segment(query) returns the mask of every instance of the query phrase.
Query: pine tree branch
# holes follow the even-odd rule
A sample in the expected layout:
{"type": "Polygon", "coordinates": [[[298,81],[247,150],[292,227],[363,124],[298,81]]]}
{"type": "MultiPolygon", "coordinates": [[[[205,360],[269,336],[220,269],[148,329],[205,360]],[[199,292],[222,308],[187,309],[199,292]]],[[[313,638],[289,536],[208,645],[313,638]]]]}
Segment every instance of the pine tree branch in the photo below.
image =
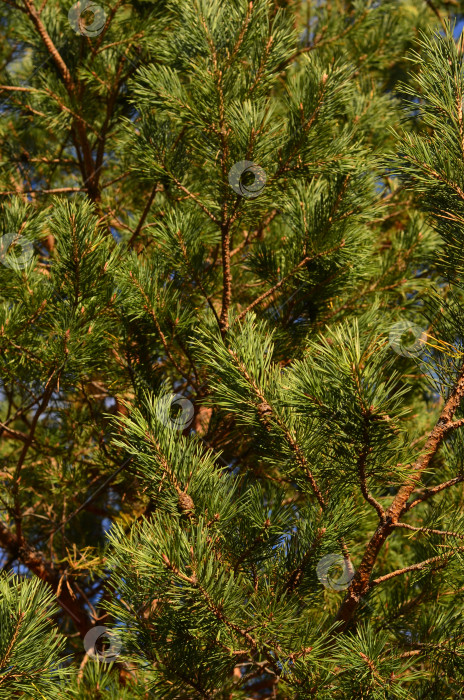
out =
{"type": "Polygon", "coordinates": [[[448,481],[438,485],[432,488],[425,489],[423,493],[418,498],[411,502],[406,504],[404,512],[408,512],[408,511],[432,497],[445,489],[458,483],[461,483],[464,479],[464,475],[460,475],[448,481]]]}
{"type": "Polygon", "coordinates": [[[380,521],[384,523],[385,517],[385,511],[381,504],[376,500],[368,490],[365,469],[366,460],[370,450],[367,448],[360,453],[358,460],[358,468],[360,479],[361,491],[365,500],[377,511],[380,521]]]}
{"type": "Polygon", "coordinates": [[[129,248],[132,246],[135,240],[139,234],[147,217],[157,192],[158,192],[158,183],[155,183],[149,196],[137,226],[127,244],[129,248]]]}
{"type": "MultiPolygon", "coordinates": [[[[230,247],[231,243],[231,229],[234,213],[228,216],[227,200],[224,200],[222,204],[220,229],[221,233],[222,266],[223,276],[223,283],[222,306],[219,321],[219,325],[222,337],[224,337],[229,327],[228,314],[232,299],[232,287],[230,247]]],[[[222,84],[223,78],[223,72],[219,69],[217,53],[205,19],[201,15],[201,22],[204,28],[213,58],[214,73],[216,78],[219,102],[219,132],[222,145],[221,162],[222,177],[226,182],[227,174],[227,161],[229,152],[228,133],[225,117],[224,96],[222,84]]],[[[247,9],[251,13],[253,6],[251,2],[247,9]]],[[[242,37],[239,41],[241,44],[246,28],[245,24],[242,37]]],[[[235,208],[237,208],[239,198],[237,197],[235,208]]]]}
{"type": "Polygon", "coordinates": [[[174,471],[171,467],[164,454],[159,443],[151,433],[147,431],[145,435],[149,442],[154,447],[162,469],[176,491],[179,497],[184,496],[185,492],[181,486],[176,476],[174,471]]]}
{"type": "Polygon", "coordinates": [[[189,259],[186,246],[181,233],[180,229],[178,229],[177,234],[184,259],[190,274],[191,274],[193,279],[198,286],[209,306],[212,311],[215,318],[219,326],[221,326],[219,317],[214,306],[201,281],[201,280],[196,273],[189,259]]]}
{"type": "Polygon", "coordinates": [[[151,317],[153,321],[167,356],[175,368],[183,378],[190,383],[198,390],[196,383],[191,376],[186,375],[173,356],[170,350],[163,332],[162,331],[153,308],[147,295],[141,284],[136,279],[131,270],[129,275],[134,285],[139,291],[145,301],[144,308],[151,317]]]}
{"type": "Polygon", "coordinates": [[[198,198],[195,194],[191,192],[184,186],[170,173],[165,169],[167,175],[172,178],[176,185],[179,189],[187,194],[188,198],[191,198],[202,210],[209,218],[217,224],[220,222],[217,219],[198,198]]]}
{"type": "Polygon", "coordinates": [[[110,474],[100,487],[86,499],[86,501],[73,512],[58,528],[54,530],[50,536],[50,540],[58,532],[64,528],[69,522],[85,508],[100,494],[133,459],[131,456],[125,460],[115,471],[110,474]]]}
{"type": "Polygon", "coordinates": [[[30,0],[23,0],[28,15],[38,32],[57,67],[70,94],[75,93],[75,86],[68,68],[54,44],[43,23],[33,4],[30,0]]]}
{"type": "MultiPolygon", "coordinates": [[[[121,83],[121,75],[124,63],[126,59],[126,55],[123,55],[119,63],[115,77],[115,83],[110,91],[106,104],[106,114],[98,136],[99,141],[95,161],[96,172],[98,172],[103,164],[107,133],[110,127],[116,101],[121,83]]],[[[106,26],[109,26],[110,18],[108,16],[106,26]]],[[[116,13],[117,6],[113,9],[116,13]]]]}
{"type": "Polygon", "coordinates": [[[132,45],[128,48],[132,48],[134,41],[142,38],[145,36],[145,31],[142,31],[134,35],[129,38],[118,41],[112,42],[95,50],[95,56],[107,50],[116,47],[114,46],[119,46],[127,44],[131,44],[132,45]]]}
{"type": "MultiPolygon", "coordinates": [[[[50,585],[56,595],[58,588],[60,575],[45,559],[41,553],[26,543],[24,540],[20,541],[19,537],[11,532],[1,521],[0,524],[0,546],[22,562],[31,572],[50,585]]],[[[84,637],[91,626],[90,621],[84,607],[80,603],[77,599],[73,599],[67,590],[63,589],[57,597],[57,601],[62,608],[72,618],[81,637],[84,637]]]]}
{"type": "Polygon", "coordinates": [[[290,163],[292,159],[298,152],[303,140],[315,121],[322,107],[325,96],[326,85],[328,77],[326,73],[322,76],[318,100],[316,105],[310,116],[306,119],[302,103],[300,106],[301,110],[301,135],[298,141],[296,142],[285,161],[281,162],[274,176],[274,180],[291,170],[291,166],[290,163]]]}
{"type": "Polygon", "coordinates": [[[243,311],[240,314],[234,321],[234,323],[241,320],[250,311],[257,305],[263,301],[274,292],[278,289],[300,269],[306,264],[326,255],[330,254],[345,246],[345,239],[343,239],[339,245],[329,250],[319,253],[314,256],[307,256],[284,277],[271,288],[262,294],[256,299],[243,311]]]}
{"type": "Polygon", "coordinates": [[[30,92],[41,92],[41,90],[37,88],[20,86],[0,85],[0,90],[2,91],[25,92],[29,93],[30,92]]]}
{"type": "Polygon", "coordinates": [[[190,577],[182,573],[169,559],[163,552],[161,556],[166,568],[172,571],[181,580],[200,591],[206,603],[209,610],[211,611],[218,621],[222,622],[228,628],[241,636],[249,646],[251,652],[256,654],[261,652],[266,658],[276,674],[280,676],[281,670],[272,655],[264,648],[259,643],[259,641],[254,639],[247,630],[242,628],[228,619],[212,599],[208,592],[199,582],[195,574],[190,577]]]}
{"type": "Polygon", "coordinates": [[[1,431],[0,435],[5,431],[10,435],[15,438],[22,441],[24,443],[28,441],[28,437],[26,434],[8,427],[8,426],[0,421],[0,427],[1,431]]]}
{"type": "MultiPolygon", "coordinates": [[[[226,70],[232,63],[241,46],[250,22],[253,9],[253,2],[252,0],[248,3],[247,12],[241,29],[236,43],[225,65],[226,70]]],[[[206,23],[202,17],[203,22],[203,26],[206,27],[206,23]]],[[[207,34],[209,38],[209,33],[207,30],[207,34]]]]}
{"type": "Polygon", "coordinates": [[[230,255],[230,225],[229,221],[225,221],[221,226],[222,259],[223,279],[222,309],[219,321],[222,337],[224,337],[229,327],[228,314],[232,299],[232,281],[230,255]]]}
{"type": "MultiPolygon", "coordinates": [[[[367,412],[361,404],[361,410],[363,417],[363,425],[362,430],[363,446],[358,458],[357,465],[360,479],[361,491],[364,498],[377,512],[379,516],[380,522],[385,522],[386,517],[384,508],[382,506],[369,491],[367,486],[366,465],[368,457],[372,450],[370,445],[369,428],[369,424],[372,416],[370,408],[367,412]]],[[[358,390],[358,400],[361,395],[361,389],[358,376],[353,363],[352,369],[358,390]]]]}
{"type": "Polygon", "coordinates": [[[413,650],[406,652],[403,653],[399,655],[399,658],[407,658],[418,655],[425,652],[423,651],[425,650],[418,649],[420,650],[413,650]]]}
{"type": "Polygon", "coordinates": [[[280,213],[278,209],[273,209],[269,215],[265,218],[253,232],[254,235],[250,235],[249,232],[245,232],[245,239],[235,248],[231,251],[230,256],[231,258],[238,254],[238,253],[255,240],[261,240],[263,233],[265,227],[269,225],[276,216],[280,213]]]}
{"type": "Polygon", "coordinates": [[[418,242],[415,242],[407,251],[403,252],[404,258],[399,258],[369,286],[364,287],[361,292],[349,298],[347,302],[337,308],[317,322],[315,327],[325,326],[329,320],[358,300],[363,298],[368,294],[370,294],[376,290],[383,279],[392,272],[398,269],[405,265],[407,260],[418,246],[418,242]]]}
{"type": "Polygon", "coordinates": [[[273,36],[271,35],[268,40],[266,45],[265,50],[261,57],[259,67],[255,77],[247,93],[248,99],[259,83],[259,82],[263,73],[273,42],[273,36]]]}
{"type": "Polygon", "coordinates": [[[464,191],[455,183],[450,180],[426,163],[418,160],[411,155],[403,156],[404,160],[410,160],[431,176],[432,178],[437,180],[445,184],[457,194],[462,201],[464,201],[464,191]]]}
{"type": "MultiPolygon", "coordinates": [[[[263,534],[261,533],[256,536],[250,546],[240,555],[235,564],[234,569],[234,575],[237,575],[240,566],[250,555],[264,540],[263,534]]],[[[270,520],[266,518],[266,520],[262,527],[263,532],[266,532],[270,525],[270,520]]]]}
{"type": "Polygon", "coordinates": [[[25,8],[19,5],[13,0],[3,0],[5,3],[18,10],[19,10],[24,13],[27,14],[27,12],[25,8]]]}
{"type": "MultiPolygon", "coordinates": [[[[294,569],[285,583],[282,592],[292,593],[299,585],[303,576],[303,571],[304,567],[311,557],[311,556],[317,548],[326,531],[326,528],[319,528],[317,531],[313,542],[304,555],[299,565],[294,569]]],[[[280,594],[277,598],[281,598],[280,594]]]]}
{"type": "MultiPolygon", "coordinates": [[[[18,616],[16,621],[16,625],[9,643],[5,650],[5,651],[0,660],[0,668],[4,668],[6,667],[20,630],[22,622],[25,616],[25,612],[19,611],[18,616]]],[[[0,676],[0,684],[5,680],[5,676],[0,676]]]]}
{"type": "MultiPolygon", "coordinates": [[[[40,189],[22,190],[22,194],[61,194],[75,192],[85,192],[87,188],[73,187],[61,187],[63,188],[47,189],[40,189]]],[[[0,191],[0,196],[8,196],[18,194],[14,191],[0,191]]]]}
{"type": "MultiPolygon", "coordinates": [[[[100,141],[103,140],[101,132],[96,130],[93,125],[88,122],[80,115],[68,107],[62,102],[61,98],[49,89],[44,87],[41,88],[9,86],[1,85],[0,90],[15,91],[43,94],[50,96],[57,104],[61,111],[65,112],[71,115],[76,121],[80,121],[83,126],[90,131],[92,131],[100,141]]],[[[28,105],[25,106],[32,110],[28,105]]]]}
{"type": "Polygon", "coordinates": [[[456,538],[460,539],[464,539],[464,534],[456,532],[444,530],[435,529],[426,527],[418,527],[405,523],[397,523],[391,526],[393,527],[407,529],[416,532],[428,534],[433,534],[441,536],[447,536],[456,538]]]}
{"type": "MultiPolygon", "coordinates": [[[[370,585],[371,588],[397,576],[414,571],[420,570],[436,562],[442,562],[442,566],[446,566],[450,557],[453,556],[454,552],[450,554],[440,555],[428,559],[416,564],[397,570],[373,580],[370,585]],[[447,560],[443,562],[443,559],[447,560]]],[[[458,550],[460,551],[464,550],[461,546],[458,550]]]]}
{"type": "Polygon", "coordinates": [[[32,420],[29,434],[21,452],[17,463],[13,477],[13,484],[12,491],[15,515],[16,531],[19,542],[22,542],[21,520],[21,516],[19,496],[19,487],[21,471],[29,449],[33,441],[38,421],[41,415],[47,406],[59,379],[62,370],[64,365],[59,368],[54,370],[48,380],[45,389],[42,399],[32,420]]]}
{"type": "Polygon", "coordinates": [[[227,347],[228,352],[234,360],[242,375],[252,388],[260,403],[258,407],[258,415],[265,428],[269,428],[269,419],[271,415],[274,420],[281,430],[298,463],[302,468],[308,479],[314,494],[322,508],[325,508],[326,503],[310,469],[306,459],[298,444],[291,434],[287,427],[279,417],[274,409],[266,400],[264,396],[234,351],[227,347]]]}
{"type": "Polygon", "coordinates": [[[460,427],[464,426],[464,417],[460,419],[454,420],[449,422],[444,428],[448,431],[453,430],[460,427]]]}
{"type": "MultiPolygon", "coordinates": [[[[36,28],[43,42],[59,71],[71,100],[77,98],[76,86],[72,78],[70,71],[53,42],[44,25],[31,0],[23,0],[29,17],[36,28]]],[[[95,201],[99,200],[98,180],[86,131],[81,119],[74,120],[84,158],[85,172],[86,182],[90,182],[88,190],[89,196],[95,201]]]]}
{"type": "Polygon", "coordinates": [[[213,696],[198,682],[187,676],[179,669],[179,665],[177,664],[174,666],[169,663],[169,661],[162,657],[161,661],[164,666],[168,669],[183,682],[195,690],[205,700],[212,700],[213,696]]]}
{"type": "Polygon", "coordinates": [[[440,22],[444,32],[446,37],[448,30],[447,26],[441,14],[434,4],[432,0],[425,0],[425,1],[428,6],[436,16],[440,22]]]}
{"type": "Polygon", "coordinates": [[[104,25],[97,39],[92,47],[92,56],[95,57],[101,45],[107,31],[116,13],[120,7],[124,2],[124,0],[118,0],[114,6],[110,10],[107,17],[104,25]]]}
{"type": "Polygon", "coordinates": [[[405,512],[407,501],[417,485],[420,481],[422,474],[428,467],[433,457],[440,447],[448,431],[463,424],[461,418],[458,422],[452,420],[455,413],[459,407],[464,394],[464,365],[461,370],[455,386],[443,409],[435,427],[432,431],[424,447],[423,453],[418,459],[413,468],[413,476],[399,491],[388,511],[387,515],[391,519],[393,523],[398,522],[399,516],[405,512]]]}
{"type": "MultiPolygon", "coordinates": [[[[335,42],[343,38],[361,22],[365,19],[370,10],[366,9],[354,22],[348,24],[348,25],[342,32],[337,35],[327,39],[323,39],[324,32],[325,34],[329,26],[324,27],[321,31],[321,35],[317,41],[311,45],[303,47],[286,59],[278,66],[277,71],[281,72],[301,55],[312,51],[321,47],[335,42]]],[[[350,14],[353,16],[354,12],[350,14]]]]}
{"type": "Polygon", "coordinates": [[[386,521],[380,524],[371,539],[366,549],[360,565],[358,568],[337,614],[337,621],[342,623],[336,631],[341,632],[347,627],[355,612],[363,595],[370,589],[370,577],[380,551],[401,515],[405,512],[408,500],[442,443],[447,432],[452,424],[452,419],[459,406],[464,395],[464,364],[451,393],[447,400],[435,426],[431,432],[422,452],[414,464],[410,478],[401,486],[394,500],[386,512],[386,521]]]}

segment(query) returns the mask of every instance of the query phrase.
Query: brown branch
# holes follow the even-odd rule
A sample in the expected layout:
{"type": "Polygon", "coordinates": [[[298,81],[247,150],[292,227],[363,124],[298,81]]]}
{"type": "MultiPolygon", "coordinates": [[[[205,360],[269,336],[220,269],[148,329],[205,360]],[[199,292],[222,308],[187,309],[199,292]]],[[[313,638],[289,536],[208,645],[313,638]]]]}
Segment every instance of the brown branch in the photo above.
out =
{"type": "Polygon", "coordinates": [[[400,515],[404,513],[408,499],[421,479],[422,474],[428,467],[433,457],[440,447],[447,432],[457,424],[452,419],[456,411],[459,407],[461,400],[464,395],[464,365],[460,373],[454,389],[446,402],[441,414],[424,447],[423,453],[416,462],[413,468],[413,474],[410,480],[402,486],[389,509],[388,514],[393,523],[397,522],[400,515]]]}
{"type": "Polygon", "coordinates": [[[369,413],[364,416],[363,436],[364,440],[364,445],[358,457],[358,468],[360,479],[361,491],[364,498],[368,503],[374,507],[378,514],[381,522],[385,522],[385,512],[382,506],[369,491],[367,485],[367,478],[365,469],[368,456],[372,449],[369,445],[369,435],[368,431],[369,413]]]}
{"type": "MultiPolygon", "coordinates": [[[[21,561],[31,572],[50,585],[56,596],[58,589],[60,576],[45,559],[42,553],[27,544],[23,539],[21,542],[17,535],[13,533],[0,521],[0,546],[6,550],[21,561]]],[[[77,599],[73,599],[67,589],[63,589],[57,597],[57,602],[72,618],[81,637],[83,638],[92,625],[84,608],[77,599]]]]}
{"type": "MultiPolygon", "coordinates": [[[[21,418],[25,420],[24,414],[32,408],[36,402],[35,400],[27,404],[22,406],[17,409],[14,415],[9,415],[9,417],[5,419],[5,423],[0,423],[0,437],[2,436],[3,432],[9,424],[21,418]]],[[[8,397],[11,403],[12,403],[11,397],[8,397]]],[[[27,437],[24,433],[24,437],[28,438],[27,437]]]]}
{"type": "Polygon", "coordinates": [[[446,402],[435,426],[431,432],[420,455],[413,466],[411,476],[400,488],[392,503],[386,512],[386,520],[379,525],[366,548],[363,558],[337,614],[337,621],[342,623],[338,629],[339,633],[345,629],[354,615],[362,596],[366,594],[370,587],[370,577],[380,551],[387,538],[391,533],[402,514],[406,511],[408,499],[420,481],[423,473],[428,468],[433,457],[437,452],[442,443],[447,432],[453,424],[453,417],[464,395],[464,364],[456,381],[455,386],[446,402]]]}
{"type": "Polygon", "coordinates": [[[6,431],[8,433],[13,437],[17,438],[23,442],[27,442],[29,437],[25,434],[19,431],[10,428],[5,424],[1,422],[0,423],[0,427],[2,431],[6,431]]]}
{"type": "MultiPolygon", "coordinates": [[[[281,73],[287,66],[301,55],[309,52],[328,44],[333,43],[341,39],[347,34],[368,15],[369,10],[365,10],[363,14],[358,17],[353,23],[348,25],[340,34],[318,42],[300,49],[282,62],[277,69],[281,73]]],[[[325,27],[326,31],[327,27],[325,27]]]]}
{"type": "Polygon", "coordinates": [[[198,388],[195,381],[190,377],[186,375],[175,359],[170,351],[165,337],[162,331],[154,311],[150,303],[148,296],[143,288],[131,271],[129,275],[134,284],[139,291],[145,301],[144,308],[151,317],[153,321],[164,348],[167,356],[175,368],[184,379],[192,384],[196,388],[198,388]]]}
{"type": "Polygon", "coordinates": [[[156,194],[158,191],[158,183],[155,184],[148,198],[145,206],[137,226],[128,243],[128,247],[131,247],[133,243],[139,234],[145,221],[147,217],[156,194]]]}
{"type": "Polygon", "coordinates": [[[253,9],[253,1],[249,1],[246,16],[241,29],[239,36],[230,56],[227,61],[226,68],[230,66],[239,50],[244,38],[245,34],[250,22],[253,9]]]}
{"type": "Polygon", "coordinates": [[[311,257],[307,256],[284,277],[271,288],[262,294],[256,299],[243,311],[240,314],[234,321],[240,321],[248,312],[278,289],[300,269],[307,263],[331,253],[341,248],[346,244],[344,238],[339,245],[327,251],[324,251],[311,257]]]}
{"type": "Polygon", "coordinates": [[[111,9],[106,20],[105,24],[96,41],[94,46],[92,48],[92,55],[95,56],[99,49],[111,22],[120,6],[123,4],[124,0],[119,0],[111,9]]]}
{"type": "Polygon", "coordinates": [[[317,548],[320,541],[326,532],[326,528],[319,528],[316,533],[314,540],[310,547],[304,555],[299,565],[291,573],[283,588],[283,592],[292,593],[300,583],[303,575],[303,569],[306,563],[317,548]]]}
{"type": "Polygon", "coordinates": [[[253,389],[260,402],[257,408],[259,418],[266,429],[269,429],[269,421],[271,416],[283,433],[287,443],[294,454],[297,462],[305,473],[309,481],[314,494],[319,502],[320,506],[324,509],[326,505],[324,498],[317,484],[304,454],[286,426],[276,413],[274,408],[269,404],[249,373],[234,351],[228,348],[228,352],[234,360],[243,376],[253,389]]]}
{"type": "MultiPolygon", "coordinates": [[[[74,100],[77,96],[76,86],[72,78],[70,71],[53,42],[31,0],[23,0],[29,17],[36,28],[41,38],[60,73],[71,100],[74,100]]],[[[86,182],[90,182],[88,189],[88,194],[94,201],[98,201],[99,196],[97,173],[92,157],[91,149],[88,141],[86,129],[80,117],[75,118],[76,129],[83,155],[84,161],[86,182]]]]}
{"type": "Polygon", "coordinates": [[[425,1],[428,6],[436,16],[440,22],[443,29],[445,33],[445,36],[448,32],[448,29],[446,24],[441,14],[432,1],[433,0],[425,0],[425,1]]]}
{"type": "Polygon", "coordinates": [[[358,457],[358,461],[357,465],[360,479],[361,491],[364,498],[377,512],[379,516],[380,522],[385,522],[385,512],[382,506],[369,491],[367,484],[366,466],[368,457],[372,450],[370,443],[369,426],[372,415],[372,408],[365,410],[361,399],[362,391],[359,377],[353,362],[352,364],[352,372],[357,391],[358,401],[363,418],[362,433],[362,441],[363,443],[361,451],[358,457]]]}
{"type": "Polygon", "coordinates": [[[218,605],[214,602],[209,594],[206,590],[199,582],[195,573],[190,577],[182,573],[174,564],[170,562],[169,558],[163,553],[161,556],[165,566],[175,574],[180,579],[200,591],[204,598],[209,609],[217,619],[227,627],[241,636],[248,644],[253,653],[258,653],[261,651],[266,658],[276,674],[280,676],[281,671],[272,655],[264,648],[259,649],[261,645],[252,637],[247,629],[243,629],[238,625],[230,621],[224,614],[218,605]]]}
{"type": "Polygon", "coordinates": [[[450,421],[445,427],[447,431],[456,429],[457,428],[464,426],[464,418],[461,418],[461,419],[450,421]]]}
{"type": "Polygon", "coordinates": [[[209,306],[212,311],[215,318],[220,328],[220,320],[216,310],[200,279],[196,273],[194,267],[192,266],[188,257],[187,249],[181,233],[180,228],[177,232],[177,234],[184,259],[186,263],[187,267],[195,282],[198,286],[209,306]]]}
{"type": "Polygon", "coordinates": [[[2,1],[14,8],[19,10],[24,13],[26,13],[26,9],[19,5],[13,0],[4,0],[2,1]]]}
{"type": "Polygon", "coordinates": [[[435,529],[426,527],[418,527],[405,523],[396,523],[392,527],[407,529],[416,532],[428,534],[435,534],[441,536],[445,536],[454,537],[460,539],[464,539],[464,534],[456,532],[444,530],[435,529]]]}
{"type": "Polygon", "coordinates": [[[34,6],[30,0],[23,0],[28,14],[31,20],[35,26],[47,49],[54,61],[62,77],[69,92],[73,93],[75,89],[75,86],[68,68],[54,44],[34,6]]]}
{"type": "Polygon", "coordinates": [[[248,90],[247,98],[248,98],[255,89],[258,84],[260,80],[267,62],[269,56],[270,50],[274,40],[272,34],[268,39],[265,50],[261,58],[259,67],[253,82],[248,90]]]}
{"type": "Polygon", "coordinates": [[[223,338],[229,327],[228,318],[228,314],[232,299],[232,280],[231,273],[230,250],[230,224],[227,220],[221,226],[222,259],[223,279],[222,309],[219,321],[221,333],[223,338]]]}
{"type": "Polygon", "coordinates": [[[425,652],[423,650],[419,650],[415,649],[417,650],[413,650],[400,654],[398,658],[406,658],[418,655],[425,652]]]}
{"type": "Polygon", "coordinates": [[[217,219],[198,198],[195,194],[191,192],[185,187],[171,174],[165,169],[166,173],[171,177],[179,189],[180,189],[187,194],[188,198],[192,198],[195,203],[201,208],[203,212],[207,214],[210,219],[216,223],[219,223],[217,219]]]}
{"type": "MultiPolygon", "coordinates": [[[[22,621],[25,617],[25,613],[19,610],[18,618],[16,622],[16,626],[13,632],[11,639],[0,661],[0,668],[5,668],[10,657],[11,652],[18,636],[22,621]]],[[[0,685],[4,679],[5,678],[0,678],[0,685]]]]}
{"type": "Polygon", "coordinates": [[[19,498],[19,484],[22,468],[29,449],[33,441],[38,421],[41,415],[47,406],[59,379],[62,367],[53,371],[47,382],[43,396],[38,408],[31,422],[29,434],[21,452],[17,463],[13,477],[13,485],[12,492],[14,504],[16,528],[16,532],[19,542],[22,543],[21,518],[19,498]]]}
{"type": "MultiPolygon", "coordinates": [[[[448,563],[447,561],[454,553],[449,554],[439,555],[428,559],[421,562],[402,569],[399,569],[373,580],[369,586],[372,587],[391,579],[397,576],[414,571],[420,570],[428,566],[433,563],[441,561],[443,567],[448,563]],[[447,558],[445,562],[443,562],[443,558],[447,558]]],[[[464,548],[459,548],[460,551],[464,548]]]]}
{"type": "Polygon", "coordinates": [[[7,85],[0,85],[0,91],[4,91],[4,90],[8,91],[29,92],[40,92],[40,90],[36,88],[30,87],[11,86],[7,85]]]}
{"type": "MultiPolygon", "coordinates": [[[[249,556],[254,550],[260,544],[264,541],[263,534],[261,533],[256,536],[250,546],[240,555],[235,564],[234,569],[234,575],[237,575],[238,570],[240,566],[249,556]]],[[[263,525],[263,530],[264,532],[270,527],[270,522],[268,518],[263,525]]]]}
{"type": "MultiPolygon", "coordinates": [[[[22,190],[22,194],[59,194],[73,192],[79,192],[86,191],[86,188],[70,187],[62,187],[64,188],[46,189],[40,189],[22,190]]],[[[13,191],[1,191],[0,196],[14,195],[17,192],[13,191]]]]}
{"type": "Polygon", "coordinates": [[[426,489],[424,491],[418,498],[411,502],[406,504],[404,512],[407,512],[421,503],[425,501],[447,488],[463,481],[464,475],[460,475],[446,482],[444,482],[432,488],[426,489]]]}

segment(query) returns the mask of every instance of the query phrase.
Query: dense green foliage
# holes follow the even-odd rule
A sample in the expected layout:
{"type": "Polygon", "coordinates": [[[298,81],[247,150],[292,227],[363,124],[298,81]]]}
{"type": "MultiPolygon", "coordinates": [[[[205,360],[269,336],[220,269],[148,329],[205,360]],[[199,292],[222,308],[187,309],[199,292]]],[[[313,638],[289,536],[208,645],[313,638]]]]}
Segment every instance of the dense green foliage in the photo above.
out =
{"type": "Polygon", "coordinates": [[[47,0],[0,1],[0,550],[0,698],[93,699],[408,699],[461,697],[464,690],[464,470],[464,312],[464,79],[462,27],[464,3],[456,0],[138,0],[108,4],[47,0]]]}

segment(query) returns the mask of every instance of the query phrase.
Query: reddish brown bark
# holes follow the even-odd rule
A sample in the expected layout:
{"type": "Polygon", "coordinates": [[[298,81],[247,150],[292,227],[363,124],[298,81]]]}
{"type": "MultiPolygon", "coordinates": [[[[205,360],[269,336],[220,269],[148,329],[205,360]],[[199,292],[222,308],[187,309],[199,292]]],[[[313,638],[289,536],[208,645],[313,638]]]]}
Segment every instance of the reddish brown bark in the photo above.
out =
{"type": "MultiPolygon", "coordinates": [[[[0,547],[4,549],[12,555],[17,557],[31,572],[50,585],[56,595],[58,588],[60,576],[58,571],[53,570],[50,564],[43,556],[41,552],[26,544],[20,545],[17,536],[7,528],[4,524],[0,523],[0,547]]],[[[77,597],[74,599],[65,586],[62,586],[59,594],[57,597],[57,601],[67,615],[72,619],[79,634],[82,638],[92,626],[92,624],[88,615],[77,597]]]]}
{"type": "Polygon", "coordinates": [[[337,619],[341,624],[339,631],[343,631],[352,619],[362,597],[367,593],[371,586],[371,576],[379,553],[384,543],[407,508],[409,498],[420,482],[423,472],[428,468],[433,457],[437,452],[447,432],[454,427],[452,419],[464,395],[464,367],[463,367],[452,392],[447,400],[436,424],[429,436],[422,452],[414,464],[410,478],[402,485],[385,515],[385,520],[380,522],[365,551],[363,558],[337,614],[337,619]]]}

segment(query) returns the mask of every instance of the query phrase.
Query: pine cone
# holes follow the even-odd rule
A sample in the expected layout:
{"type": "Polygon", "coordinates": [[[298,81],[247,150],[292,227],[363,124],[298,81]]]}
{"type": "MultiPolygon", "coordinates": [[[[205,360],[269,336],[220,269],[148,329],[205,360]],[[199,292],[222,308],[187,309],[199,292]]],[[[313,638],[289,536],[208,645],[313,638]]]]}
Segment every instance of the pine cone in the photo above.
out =
{"type": "Polygon", "coordinates": [[[178,505],[180,510],[186,514],[191,513],[194,509],[194,503],[192,499],[188,494],[184,492],[180,492],[178,495],[178,505]]]}
{"type": "Polygon", "coordinates": [[[259,417],[268,432],[271,428],[270,415],[271,417],[273,412],[271,407],[265,401],[257,406],[258,413],[259,417]]]}

